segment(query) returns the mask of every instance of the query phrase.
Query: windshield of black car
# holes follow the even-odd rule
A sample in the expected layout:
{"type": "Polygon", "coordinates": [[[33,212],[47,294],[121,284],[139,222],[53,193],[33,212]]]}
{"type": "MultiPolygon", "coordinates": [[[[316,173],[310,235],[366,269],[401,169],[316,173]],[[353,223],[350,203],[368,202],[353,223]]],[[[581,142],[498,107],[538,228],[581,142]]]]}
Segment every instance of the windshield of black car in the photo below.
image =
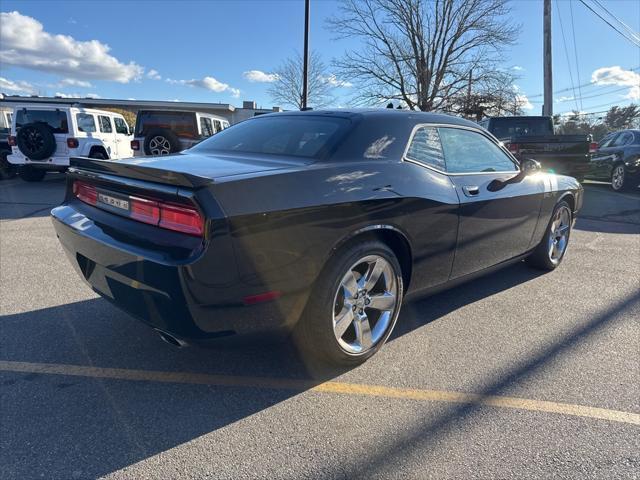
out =
{"type": "Polygon", "coordinates": [[[526,136],[553,135],[553,128],[550,119],[545,117],[531,117],[525,118],[514,117],[512,118],[493,118],[490,122],[490,130],[493,135],[498,138],[503,138],[517,136],[526,136]]]}
{"type": "Polygon", "coordinates": [[[68,121],[66,112],[59,110],[45,110],[19,109],[16,113],[16,130],[19,130],[23,126],[30,123],[42,123],[46,124],[51,128],[53,133],[58,134],[68,133],[68,121]]]}
{"type": "Polygon", "coordinates": [[[337,142],[351,122],[347,119],[338,117],[320,116],[284,115],[251,119],[228,128],[201,143],[191,150],[204,153],[218,152],[260,154],[309,158],[318,158],[324,153],[329,151],[337,142]]]}

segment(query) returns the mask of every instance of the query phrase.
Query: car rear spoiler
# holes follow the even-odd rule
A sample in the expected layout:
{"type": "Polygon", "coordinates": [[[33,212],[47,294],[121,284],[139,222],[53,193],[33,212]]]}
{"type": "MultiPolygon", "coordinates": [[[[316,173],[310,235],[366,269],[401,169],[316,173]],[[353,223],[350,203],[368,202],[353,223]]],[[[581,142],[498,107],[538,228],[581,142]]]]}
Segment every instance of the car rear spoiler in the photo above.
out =
{"type": "Polygon", "coordinates": [[[125,161],[120,161],[102,160],[85,157],[70,157],[70,170],[78,170],[118,176],[173,186],[196,188],[212,183],[212,179],[177,171],[172,171],[155,168],[145,165],[145,158],[135,159],[129,159],[125,161]]]}

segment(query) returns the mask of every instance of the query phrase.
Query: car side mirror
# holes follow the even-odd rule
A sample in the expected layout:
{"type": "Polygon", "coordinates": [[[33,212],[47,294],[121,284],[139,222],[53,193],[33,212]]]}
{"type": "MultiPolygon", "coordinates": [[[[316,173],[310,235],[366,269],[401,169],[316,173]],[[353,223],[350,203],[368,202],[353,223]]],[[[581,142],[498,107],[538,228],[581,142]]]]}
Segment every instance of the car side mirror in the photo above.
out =
{"type": "Polygon", "coordinates": [[[521,165],[522,172],[526,175],[530,175],[538,172],[542,170],[541,164],[537,161],[532,159],[525,159],[521,165]]]}

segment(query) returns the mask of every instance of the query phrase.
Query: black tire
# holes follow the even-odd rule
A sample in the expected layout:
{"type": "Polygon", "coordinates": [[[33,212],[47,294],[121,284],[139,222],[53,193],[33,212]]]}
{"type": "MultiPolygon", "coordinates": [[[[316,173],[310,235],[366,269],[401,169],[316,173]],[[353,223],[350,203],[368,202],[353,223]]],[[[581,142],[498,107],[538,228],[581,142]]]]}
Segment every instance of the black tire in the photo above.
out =
{"type": "MultiPolygon", "coordinates": [[[[394,328],[401,307],[403,295],[403,284],[401,267],[393,251],[386,245],[380,242],[368,240],[361,243],[352,244],[338,251],[329,261],[315,283],[310,297],[302,315],[293,332],[293,339],[301,355],[312,365],[318,367],[352,367],[362,363],[376,353],[384,344],[394,328]],[[338,304],[342,281],[347,272],[353,272],[353,268],[362,258],[381,257],[391,269],[396,301],[392,311],[390,311],[385,329],[378,333],[379,339],[363,353],[351,353],[341,346],[334,332],[334,319],[336,308],[350,310],[344,297],[341,308],[338,304]]],[[[372,320],[376,312],[381,312],[375,323],[371,324],[367,321],[367,325],[372,333],[382,318],[382,312],[376,309],[371,314],[371,307],[361,305],[360,313],[366,309],[372,320]]],[[[355,321],[346,322],[350,325],[342,336],[341,340],[353,332],[355,341],[355,321]]],[[[381,282],[385,283],[386,279],[380,274],[381,282]]],[[[353,304],[354,313],[357,307],[353,304]]],[[[356,302],[353,297],[350,302],[356,302]]],[[[369,293],[373,292],[374,286],[369,293]]]]}
{"type": "Polygon", "coordinates": [[[526,259],[526,263],[531,266],[538,269],[550,271],[558,267],[564,258],[569,243],[573,220],[571,209],[567,202],[561,201],[555,207],[542,239],[538,245],[526,259]],[[560,256],[555,259],[552,254],[552,246],[553,242],[551,237],[553,228],[560,210],[568,212],[568,221],[566,235],[560,256]]]}
{"type": "Polygon", "coordinates": [[[144,153],[147,155],[165,155],[181,151],[181,148],[179,140],[175,133],[167,129],[151,129],[146,134],[144,142],[144,153]],[[162,142],[162,146],[161,148],[157,146],[158,142],[162,142]],[[158,153],[160,151],[163,153],[158,153]]]}
{"type": "Polygon", "coordinates": [[[56,149],[56,143],[54,135],[51,129],[48,125],[41,123],[31,123],[21,127],[17,134],[17,144],[20,151],[28,158],[32,160],[44,160],[52,156],[56,149]]]}
{"type": "Polygon", "coordinates": [[[18,172],[21,179],[27,182],[39,182],[43,180],[47,172],[43,169],[38,169],[31,166],[21,166],[18,172]]]}
{"type": "Polygon", "coordinates": [[[11,153],[7,151],[0,151],[0,180],[6,179],[10,179],[14,178],[17,174],[17,166],[12,164],[8,161],[7,156],[11,153]]]}
{"type": "Polygon", "coordinates": [[[613,165],[611,173],[610,181],[611,187],[614,191],[618,192],[629,191],[632,187],[631,183],[629,176],[626,171],[625,164],[620,162],[613,165]]]}
{"type": "Polygon", "coordinates": [[[89,158],[102,160],[106,160],[107,158],[107,156],[101,151],[92,151],[89,156],[89,158]]]}

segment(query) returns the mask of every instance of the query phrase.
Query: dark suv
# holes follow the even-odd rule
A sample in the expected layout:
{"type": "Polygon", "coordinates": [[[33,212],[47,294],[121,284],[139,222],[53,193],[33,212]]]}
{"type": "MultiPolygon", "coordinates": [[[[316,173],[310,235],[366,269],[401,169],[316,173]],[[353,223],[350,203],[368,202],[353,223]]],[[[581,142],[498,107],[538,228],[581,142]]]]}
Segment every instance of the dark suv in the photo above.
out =
{"type": "Polygon", "coordinates": [[[140,110],[137,114],[134,139],[131,143],[131,147],[134,151],[134,156],[149,156],[166,155],[184,150],[190,147],[229,126],[229,122],[222,117],[210,114],[190,111],[168,110],[140,110]]]}

